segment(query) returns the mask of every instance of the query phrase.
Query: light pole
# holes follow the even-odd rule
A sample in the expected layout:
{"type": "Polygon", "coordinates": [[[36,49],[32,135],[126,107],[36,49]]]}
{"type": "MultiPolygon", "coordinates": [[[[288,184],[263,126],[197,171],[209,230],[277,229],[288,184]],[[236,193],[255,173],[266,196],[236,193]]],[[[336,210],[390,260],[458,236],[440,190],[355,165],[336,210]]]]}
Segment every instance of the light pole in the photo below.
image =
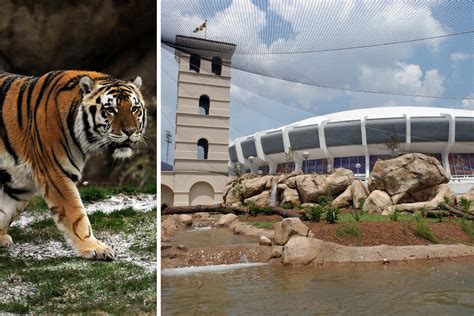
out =
{"type": "Polygon", "coordinates": [[[356,166],[357,171],[357,175],[361,174],[359,172],[360,167],[361,169],[361,164],[360,163],[356,163],[355,168],[356,166]]]}
{"type": "Polygon", "coordinates": [[[253,173],[253,163],[256,157],[252,155],[248,157],[248,160],[250,161],[251,167],[250,165],[251,173],[253,173]]]}
{"type": "Polygon", "coordinates": [[[303,159],[304,157],[305,164],[305,168],[303,169],[306,169],[302,171],[305,173],[307,173],[307,160],[310,156],[311,155],[308,151],[304,151],[302,154],[303,159]]]}

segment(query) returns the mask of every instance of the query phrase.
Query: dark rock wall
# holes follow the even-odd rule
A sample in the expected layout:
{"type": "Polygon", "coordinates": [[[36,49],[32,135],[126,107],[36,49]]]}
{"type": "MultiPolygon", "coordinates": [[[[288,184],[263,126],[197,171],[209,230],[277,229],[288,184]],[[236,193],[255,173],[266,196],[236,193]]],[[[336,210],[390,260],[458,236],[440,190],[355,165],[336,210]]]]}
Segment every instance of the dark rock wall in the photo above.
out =
{"type": "Polygon", "coordinates": [[[122,79],[130,79],[140,74],[144,83],[142,90],[147,103],[148,112],[147,145],[141,147],[136,156],[128,161],[114,161],[107,155],[98,155],[89,161],[84,172],[83,180],[99,183],[142,185],[156,182],[156,1],[144,0],[83,0],[79,1],[67,0],[0,0],[0,70],[19,74],[39,76],[51,70],[82,69],[100,71],[122,79]]]}

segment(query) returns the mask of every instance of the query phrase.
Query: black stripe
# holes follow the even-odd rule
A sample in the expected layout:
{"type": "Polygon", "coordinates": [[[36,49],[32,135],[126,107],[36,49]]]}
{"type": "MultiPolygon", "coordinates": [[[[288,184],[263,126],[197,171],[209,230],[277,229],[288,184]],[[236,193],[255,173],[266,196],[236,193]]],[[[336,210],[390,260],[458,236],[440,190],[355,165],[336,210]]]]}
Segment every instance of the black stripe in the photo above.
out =
{"type": "MultiPolygon", "coordinates": [[[[39,79],[40,78],[33,78],[32,81],[29,86],[27,97],[26,110],[27,108],[27,115],[28,123],[31,124],[31,107],[32,109],[31,102],[31,98],[33,94],[33,91],[39,79]]],[[[30,126],[29,124],[28,126],[30,126]]]]}
{"type": "Polygon", "coordinates": [[[28,193],[32,192],[31,191],[27,189],[17,188],[13,188],[9,186],[5,185],[3,188],[3,191],[8,194],[13,194],[18,195],[28,193]]]}
{"type": "Polygon", "coordinates": [[[65,152],[70,163],[76,170],[80,172],[80,167],[79,169],[75,162],[75,161],[72,156],[72,153],[71,153],[69,148],[65,145],[63,141],[61,140],[60,142],[62,147],[63,147],[64,152],[65,152]]]}
{"type": "Polygon", "coordinates": [[[13,158],[15,162],[15,164],[18,164],[18,157],[16,153],[11,145],[9,140],[7,131],[4,123],[3,116],[3,107],[6,96],[9,89],[14,80],[20,76],[10,76],[4,81],[0,91],[0,137],[1,137],[8,152],[13,158]]]}
{"type": "Polygon", "coordinates": [[[37,116],[37,112],[44,94],[50,83],[59,73],[60,72],[51,72],[46,75],[46,76],[45,80],[44,80],[38,95],[38,97],[36,100],[33,117],[34,117],[34,131],[35,129],[34,139],[38,142],[38,146],[35,147],[38,148],[38,147],[44,152],[43,148],[44,148],[40,135],[40,131],[38,127],[38,124],[36,120],[37,116]]]}
{"type": "Polygon", "coordinates": [[[28,81],[26,81],[26,82],[22,84],[20,90],[17,101],[17,108],[18,110],[17,121],[20,128],[21,129],[23,128],[22,115],[23,96],[27,86],[28,81]]]}
{"type": "Polygon", "coordinates": [[[61,164],[57,158],[53,150],[52,152],[53,158],[55,162],[59,167],[63,173],[65,175],[69,178],[74,182],[78,181],[79,179],[80,178],[76,175],[64,169],[64,168],[61,164]]]}
{"type": "Polygon", "coordinates": [[[67,119],[68,130],[71,137],[73,141],[81,153],[83,159],[85,158],[84,153],[80,144],[80,143],[75,134],[74,128],[76,116],[77,116],[78,102],[75,98],[69,108],[69,111],[67,119]]]}
{"type": "Polygon", "coordinates": [[[90,125],[88,121],[88,117],[86,112],[83,108],[82,115],[82,117],[84,126],[84,130],[86,134],[86,138],[89,143],[94,143],[96,137],[91,133],[90,129],[90,125]]]}
{"type": "Polygon", "coordinates": [[[5,184],[11,181],[12,179],[11,175],[5,170],[4,169],[0,169],[0,183],[5,184]]]}

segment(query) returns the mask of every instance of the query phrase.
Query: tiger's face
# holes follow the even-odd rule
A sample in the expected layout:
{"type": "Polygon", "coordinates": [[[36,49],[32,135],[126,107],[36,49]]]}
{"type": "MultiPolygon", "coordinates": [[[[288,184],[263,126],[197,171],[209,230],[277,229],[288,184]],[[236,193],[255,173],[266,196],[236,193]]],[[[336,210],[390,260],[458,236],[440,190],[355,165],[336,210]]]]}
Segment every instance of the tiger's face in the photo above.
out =
{"type": "Polygon", "coordinates": [[[79,119],[82,123],[86,145],[93,149],[108,147],[113,148],[113,158],[127,158],[132,156],[132,149],[134,145],[143,139],[146,123],[146,113],[144,100],[139,90],[142,84],[141,78],[137,77],[133,80],[129,82],[122,81],[115,79],[103,79],[95,80],[87,76],[83,76],[79,82],[83,95],[81,109],[82,107],[82,118],[79,119]]]}

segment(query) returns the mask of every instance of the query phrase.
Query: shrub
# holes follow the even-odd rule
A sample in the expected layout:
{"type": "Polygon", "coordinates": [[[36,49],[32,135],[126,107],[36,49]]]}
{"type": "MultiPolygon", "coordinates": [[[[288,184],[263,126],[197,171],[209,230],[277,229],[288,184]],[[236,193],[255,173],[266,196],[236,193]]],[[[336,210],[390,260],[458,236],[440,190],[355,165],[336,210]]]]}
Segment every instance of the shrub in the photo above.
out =
{"type": "Polygon", "coordinates": [[[324,211],[324,207],[318,204],[317,204],[313,206],[307,211],[307,216],[309,219],[310,220],[315,222],[319,222],[325,210],[324,211]]]}
{"type": "Polygon", "coordinates": [[[463,209],[465,213],[468,213],[473,202],[463,197],[461,197],[458,203],[463,209]]]}
{"type": "Polygon", "coordinates": [[[351,236],[355,238],[356,240],[360,242],[362,234],[361,231],[359,224],[352,222],[354,223],[349,223],[345,225],[340,226],[336,228],[336,235],[340,237],[347,236],[351,236]]]}
{"type": "Polygon", "coordinates": [[[389,213],[389,217],[391,221],[398,221],[399,219],[399,211],[400,210],[396,209],[390,214],[389,213]]]}
{"type": "Polygon", "coordinates": [[[415,235],[430,241],[433,243],[438,243],[438,239],[434,236],[426,222],[427,221],[421,220],[419,220],[415,222],[414,231],[415,235]]]}
{"type": "Polygon", "coordinates": [[[327,223],[332,224],[333,224],[339,221],[339,209],[336,208],[331,206],[326,206],[326,219],[327,223]]]}
{"type": "Polygon", "coordinates": [[[287,202],[282,203],[281,206],[283,209],[291,209],[293,208],[293,204],[292,203],[287,201],[287,202]]]}
{"type": "Polygon", "coordinates": [[[331,204],[332,200],[330,197],[324,196],[320,196],[318,200],[318,204],[323,206],[323,207],[327,206],[331,204]]]}

